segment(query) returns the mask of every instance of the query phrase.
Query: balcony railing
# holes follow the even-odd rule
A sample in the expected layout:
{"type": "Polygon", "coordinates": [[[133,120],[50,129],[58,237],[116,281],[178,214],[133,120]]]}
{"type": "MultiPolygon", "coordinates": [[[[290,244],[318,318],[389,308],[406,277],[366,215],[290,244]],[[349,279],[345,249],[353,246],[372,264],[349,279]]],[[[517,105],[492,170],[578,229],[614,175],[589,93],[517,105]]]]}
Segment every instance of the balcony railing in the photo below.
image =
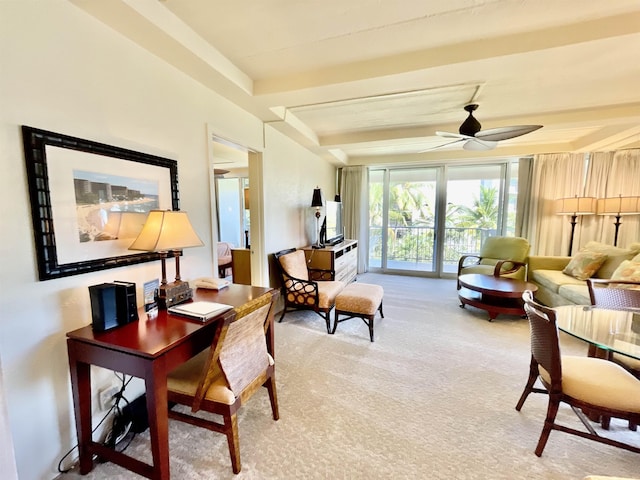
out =
{"type": "MultiPolygon", "coordinates": [[[[414,270],[431,270],[434,259],[434,245],[435,229],[431,227],[412,226],[408,227],[388,227],[387,268],[394,268],[414,270]]],[[[466,254],[478,253],[485,239],[496,234],[496,229],[448,227],[445,229],[444,250],[444,261],[445,271],[450,271],[450,267],[456,265],[461,255],[466,254]]],[[[370,240],[369,253],[371,266],[380,265],[382,254],[382,227],[369,227],[370,240]]]]}

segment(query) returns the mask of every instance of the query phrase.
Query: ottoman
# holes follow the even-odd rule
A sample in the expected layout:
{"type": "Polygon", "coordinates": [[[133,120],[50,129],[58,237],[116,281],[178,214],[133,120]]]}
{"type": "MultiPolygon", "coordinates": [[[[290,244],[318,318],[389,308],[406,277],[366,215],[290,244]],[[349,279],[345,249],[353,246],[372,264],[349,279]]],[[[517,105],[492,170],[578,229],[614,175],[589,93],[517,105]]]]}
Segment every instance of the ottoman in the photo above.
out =
{"type": "Polygon", "coordinates": [[[371,343],[374,341],[374,317],[378,309],[382,318],[384,318],[382,307],[383,291],[382,286],[356,282],[348,285],[338,294],[335,300],[335,318],[333,327],[331,334],[335,333],[338,323],[357,317],[362,319],[369,329],[371,343]],[[345,318],[339,319],[340,314],[348,316],[345,318]]]}

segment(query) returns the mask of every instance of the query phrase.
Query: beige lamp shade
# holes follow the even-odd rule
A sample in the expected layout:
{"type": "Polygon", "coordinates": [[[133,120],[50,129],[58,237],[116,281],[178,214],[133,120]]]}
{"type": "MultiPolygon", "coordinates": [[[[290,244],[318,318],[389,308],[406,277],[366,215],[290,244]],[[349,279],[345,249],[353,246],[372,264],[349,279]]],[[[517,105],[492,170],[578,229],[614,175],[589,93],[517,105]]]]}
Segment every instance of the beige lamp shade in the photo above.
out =
{"type": "Polygon", "coordinates": [[[147,214],[142,212],[109,211],[107,218],[107,222],[103,229],[103,233],[104,233],[112,238],[124,239],[131,238],[136,238],[142,230],[147,214]]]}
{"type": "Polygon", "coordinates": [[[555,210],[557,214],[566,215],[591,215],[596,213],[597,203],[597,199],[594,197],[579,197],[572,197],[557,199],[555,202],[555,210]]]}
{"type": "Polygon", "coordinates": [[[142,230],[134,242],[130,245],[129,250],[136,250],[152,252],[159,252],[175,250],[203,245],[203,243],[194,230],[185,211],[178,211],[150,210],[142,230]]]}
{"type": "Polygon", "coordinates": [[[597,213],[601,215],[614,215],[616,216],[640,214],[640,197],[632,196],[619,196],[617,197],[611,197],[598,199],[597,204],[597,213]]]}

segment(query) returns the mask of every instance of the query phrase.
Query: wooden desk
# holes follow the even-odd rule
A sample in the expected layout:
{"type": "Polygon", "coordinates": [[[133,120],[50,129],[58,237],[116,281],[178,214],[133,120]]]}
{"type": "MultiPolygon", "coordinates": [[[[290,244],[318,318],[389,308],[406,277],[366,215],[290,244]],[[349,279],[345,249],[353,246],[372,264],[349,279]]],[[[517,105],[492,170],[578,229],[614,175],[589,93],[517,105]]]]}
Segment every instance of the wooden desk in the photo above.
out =
{"type": "MultiPolygon", "coordinates": [[[[170,479],[168,430],[167,373],[209,346],[217,332],[225,322],[233,320],[235,314],[232,309],[204,323],[169,314],[165,311],[160,311],[156,319],[148,320],[145,312],[140,308],[139,320],[103,333],[94,333],[90,325],[67,333],[68,354],[77,432],[81,475],[92,471],[94,454],[151,479],[170,479]],[[146,390],[146,403],[148,411],[153,466],[145,463],[93,441],[92,437],[90,365],[95,365],[144,379],[146,390]]],[[[193,300],[207,300],[239,306],[267,292],[277,295],[277,290],[233,284],[220,291],[197,289],[193,300]]],[[[268,351],[274,356],[273,312],[271,312],[267,334],[268,351]]]]}

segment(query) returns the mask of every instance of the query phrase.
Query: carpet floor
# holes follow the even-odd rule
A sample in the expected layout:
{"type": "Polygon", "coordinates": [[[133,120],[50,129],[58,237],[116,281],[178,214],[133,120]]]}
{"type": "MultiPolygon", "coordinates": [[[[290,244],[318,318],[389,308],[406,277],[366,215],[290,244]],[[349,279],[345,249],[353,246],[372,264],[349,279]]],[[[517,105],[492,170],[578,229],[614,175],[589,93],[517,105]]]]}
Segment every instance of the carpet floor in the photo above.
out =
{"type": "MultiPolygon", "coordinates": [[[[590,474],[640,477],[640,455],[559,432],[553,431],[541,459],[533,454],[545,417],[547,397],[532,393],[520,413],[514,407],[525,384],[530,356],[528,322],[522,318],[502,315],[489,323],[486,312],[470,307],[460,309],[454,281],[367,273],[359,276],[359,281],[384,286],[384,320],[376,316],[375,341],[370,343],[367,326],[358,318],[340,324],[334,336],[326,333],[324,320],[312,312],[292,312],[276,325],[276,357],[280,420],[272,421],[266,389],[257,393],[239,413],[242,472],[233,476],[225,436],[175,421],[170,421],[171,477],[178,480],[205,479],[528,479],[579,480],[590,474]]],[[[61,480],[133,479],[139,477],[110,463],[103,463],[85,477],[72,472],[59,476],[61,480]]],[[[640,431],[631,433],[623,422],[612,420],[611,430],[598,433],[640,445],[640,431]]],[[[148,431],[135,437],[126,453],[150,462],[148,431]]],[[[586,344],[562,334],[563,353],[586,354],[586,344]]],[[[562,406],[557,418],[567,425],[583,428],[569,407],[562,406]]]]}

